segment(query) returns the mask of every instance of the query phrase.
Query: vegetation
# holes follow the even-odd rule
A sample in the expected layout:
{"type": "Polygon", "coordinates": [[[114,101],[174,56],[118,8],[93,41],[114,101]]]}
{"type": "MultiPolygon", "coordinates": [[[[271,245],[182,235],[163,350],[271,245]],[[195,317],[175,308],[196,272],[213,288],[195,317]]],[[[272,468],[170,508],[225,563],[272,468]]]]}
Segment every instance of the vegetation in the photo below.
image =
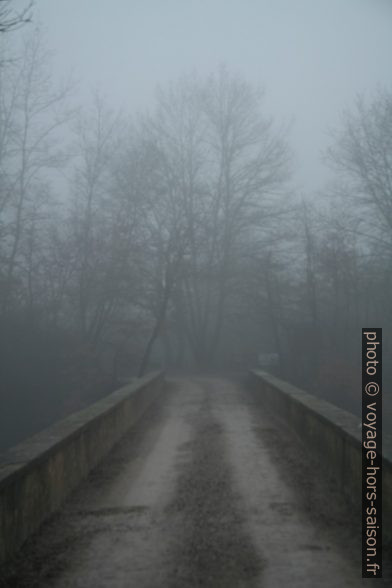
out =
{"type": "Polygon", "coordinates": [[[381,90],[369,104],[360,98],[350,113],[346,113],[325,157],[336,173],[336,182],[316,197],[304,199],[289,188],[293,167],[287,128],[272,121],[263,110],[263,92],[222,67],[208,77],[187,76],[158,90],[155,109],[146,116],[124,117],[112,112],[100,94],[94,94],[89,111],[70,108],[72,85],[56,86],[52,79],[50,61],[40,30],[29,31],[17,58],[4,60],[0,72],[0,363],[2,387],[1,445],[8,445],[111,390],[124,376],[139,375],[161,364],[173,369],[226,370],[246,369],[256,365],[259,352],[278,352],[278,372],[284,377],[351,410],[359,411],[360,327],[378,325],[392,327],[392,95],[381,90]]]}

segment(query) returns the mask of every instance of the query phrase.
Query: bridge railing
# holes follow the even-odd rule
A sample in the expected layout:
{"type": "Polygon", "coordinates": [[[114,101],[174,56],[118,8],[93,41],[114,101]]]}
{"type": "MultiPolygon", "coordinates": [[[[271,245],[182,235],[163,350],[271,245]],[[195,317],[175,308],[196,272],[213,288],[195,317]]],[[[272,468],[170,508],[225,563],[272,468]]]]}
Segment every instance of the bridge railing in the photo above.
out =
{"type": "MultiPolygon", "coordinates": [[[[352,414],[306,392],[264,371],[255,370],[250,373],[255,392],[272,412],[284,421],[298,436],[317,460],[321,463],[326,473],[335,480],[342,492],[360,515],[360,509],[362,498],[362,433],[360,420],[352,414]]],[[[392,447],[385,441],[383,456],[383,523],[384,539],[392,544],[392,447]]]]}
{"type": "Polygon", "coordinates": [[[163,373],[159,372],[145,377],[119,389],[103,399],[81,411],[73,414],[3,453],[0,457],[0,563],[8,559],[41,524],[51,514],[58,509],[67,497],[99,462],[105,457],[119,440],[124,436],[161,391],[163,383],[163,373]]]}

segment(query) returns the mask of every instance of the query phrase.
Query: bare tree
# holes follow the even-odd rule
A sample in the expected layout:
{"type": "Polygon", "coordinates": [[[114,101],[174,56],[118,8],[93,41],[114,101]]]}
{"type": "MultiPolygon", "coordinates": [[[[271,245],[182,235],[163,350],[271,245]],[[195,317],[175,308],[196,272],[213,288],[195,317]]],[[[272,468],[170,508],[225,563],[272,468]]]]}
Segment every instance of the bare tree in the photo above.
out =
{"type": "Polygon", "coordinates": [[[33,4],[35,3],[32,0],[19,11],[13,8],[13,0],[0,0],[0,33],[12,31],[27,23],[31,22],[33,4]]]}
{"type": "Polygon", "coordinates": [[[327,160],[333,168],[339,175],[341,190],[366,212],[368,227],[370,222],[375,225],[378,238],[386,237],[390,244],[392,236],[392,94],[385,90],[380,90],[371,102],[367,103],[363,97],[359,97],[352,112],[347,111],[343,114],[342,128],[333,133],[334,142],[326,154],[327,160]]]}
{"type": "Polygon", "coordinates": [[[70,222],[71,241],[75,259],[74,290],[72,297],[76,313],[76,324],[83,340],[94,344],[99,340],[103,330],[113,311],[115,303],[115,290],[110,284],[109,272],[113,271],[109,262],[112,253],[108,241],[113,232],[110,222],[111,206],[107,203],[111,196],[109,179],[111,162],[114,154],[118,127],[118,117],[105,104],[101,94],[95,93],[92,111],[79,117],[76,130],[77,140],[77,160],[75,164],[75,175],[73,185],[73,198],[70,222]]]}
{"type": "Polygon", "coordinates": [[[182,247],[176,285],[173,291],[177,334],[182,330],[197,364],[206,366],[213,363],[220,343],[227,302],[233,292],[240,253],[246,240],[255,239],[258,232],[267,230],[271,218],[282,206],[282,188],[288,176],[288,152],[283,132],[274,131],[271,121],[265,119],[260,112],[260,94],[240,78],[231,75],[223,67],[216,75],[204,80],[194,75],[184,77],[159,93],[157,111],[148,123],[149,136],[158,153],[160,198],[164,204],[156,218],[157,226],[166,226],[170,217],[172,226],[167,235],[177,235],[175,240],[182,247]],[[178,238],[179,231],[186,241],[178,238]]]}
{"type": "Polygon", "coordinates": [[[24,40],[23,53],[20,61],[13,69],[13,77],[8,88],[10,95],[4,113],[2,135],[3,144],[2,161],[3,170],[1,219],[5,236],[3,240],[3,288],[1,304],[3,313],[7,312],[16,278],[16,273],[22,244],[29,217],[36,214],[39,199],[47,192],[42,187],[42,171],[59,167],[65,160],[65,151],[56,147],[56,132],[69,120],[70,113],[65,107],[65,102],[70,90],[69,85],[54,90],[48,64],[49,56],[43,42],[42,33],[37,29],[24,40]]]}
{"type": "Polygon", "coordinates": [[[289,154],[285,136],[285,129],[275,130],[271,120],[262,114],[263,93],[239,77],[231,75],[225,68],[221,68],[217,73],[209,78],[201,92],[202,106],[208,121],[208,149],[213,162],[213,167],[210,186],[214,224],[211,228],[213,241],[210,260],[217,270],[215,308],[211,317],[213,327],[207,352],[209,358],[213,358],[219,345],[226,303],[233,277],[232,270],[235,266],[234,260],[243,246],[244,239],[255,239],[256,233],[267,231],[271,214],[276,215],[282,208],[282,190],[289,175],[289,154]]]}
{"type": "MultiPolygon", "coordinates": [[[[339,323],[340,341],[351,341],[350,345],[346,344],[345,356],[349,354],[349,349],[355,349],[355,342],[350,334],[355,323],[359,330],[361,325],[373,322],[387,328],[391,325],[392,310],[391,299],[392,265],[392,92],[386,89],[378,89],[373,98],[358,97],[352,109],[343,113],[341,127],[334,131],[332,144],[325,157],[336,173],[333,190],[327,190],[327,195],[332,195],[335,202],[344,201],[351,207],[350,215],[356,221],[350,226],[344,221],[348,213],[333,222],[335,247],[334,260],[330,266],[335,272],[334,284],[336,289],[332,307],[339,323]],[[351,312],[355,312],[358,322],[353,323],[351,312]],[[345,333],[340,332],[345,324],[345,333]],[[348,243],[355,238],[354,244],[348,243]]],[[[330,258],[333,251],[330,245],[329,252],[330,258]]]]}

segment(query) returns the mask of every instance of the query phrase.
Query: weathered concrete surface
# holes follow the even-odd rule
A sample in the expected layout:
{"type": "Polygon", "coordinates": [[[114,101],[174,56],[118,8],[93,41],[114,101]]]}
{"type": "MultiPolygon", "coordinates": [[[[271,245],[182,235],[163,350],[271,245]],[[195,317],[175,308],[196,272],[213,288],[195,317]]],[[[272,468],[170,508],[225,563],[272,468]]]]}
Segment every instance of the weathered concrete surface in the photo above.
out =
{"type": "MultiPolygon", "coordinates": [[[[352,505],[359,518],[362,498],[362,434],[359,418],[321,399],[317,398],[266,372],[254,371],[251,375],[256,393],[264,403],[290,427],[314,454],[315,459],[321,459],[326,472],[333,478],[352,505]]],[[[389,435],[384,432],[383,455],[383,530],[384,540],[392,544],[392,455],[389,435]]]]}
{"type": "MultiPolygon", "coordinates": [[[[226,380],[197,378],[190,380],[172,380],[170,388],[145,414],[125,439],[72,497],[56,518],[45,524],[39,536],[30,541],[3,574],[2,587],[40,588],[188,588],[196,586],[209,588],[274,587],[353,587],[373,585],[374,580],[361,580],[360,549],[360,519],[352,520],[338,488],[329,485],[322,471],[324,465],[309,460],[294,436],[261,407],[255,395],[226,380]]],[[[378,581],[378,585],[392,586],[390,576],[378,581]]]]}
{"type": "Polygon", "coordinates": [[[2,454],[0,458],[0,562],[4,561],[12,555],[49,515],[58,509],[65,499],[125,434],[162,389],[163,374],[154,374],[119,390],[87,408],[68,417],[2,454]]]}

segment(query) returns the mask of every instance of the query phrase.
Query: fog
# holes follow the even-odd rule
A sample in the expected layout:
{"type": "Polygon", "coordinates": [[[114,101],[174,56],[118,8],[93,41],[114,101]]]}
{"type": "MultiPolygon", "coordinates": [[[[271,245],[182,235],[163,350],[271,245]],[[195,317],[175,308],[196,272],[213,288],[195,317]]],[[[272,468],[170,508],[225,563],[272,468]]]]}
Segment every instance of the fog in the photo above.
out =
{"type": "Polygon", "coordinates": [[[231,588],[242,586],[360,586],[361,519],[364,577],[381,577],[381,536],[384,541],[384,585],[392,586],[392,463],[391,459],[392,393],[392,5],[390,0],[0,0],[0,585],[99,588],[133,586],[231,588]]]}
{"type": "Polygon", "coordinates": [[[378,85],[391,87],[390,64],[392,41],[390,31],[392,12],[391,4],[384,0],[332,0],[328,2],[305,0],[294,2],[289,0],[185,1],[107,2],[100,0],[89,2],[40,0],[36,5],[35,20],[41,21],[48,35],[48,46],[54,50],[55,70],[61,75],[72,70],[80,83],[78,90],[82,102],[88,102],[91,88],[101,87],[112,106],[133,112],[153,105],[156,86],[178,78],[183,72],[197,70],[200,74],[209,73],[223,63],[232,71],[241,73],[248,81],[266,87],[266,111],[279,120],[294,121],[291,133],[291,143],[296,153],[296,179],[299,188],[311,192],[319,190],[328,174],[320,160],[321,151],[328,145],[328,128],[337,124],[342,108],[351,106],[357,93],[372,93],[378,85]]]}
{"type": "MultiPolygon", "coordinates": [[[[358,414],[360,328],[374,322],[385,329],[385,353],[390,351],[392,165],[391,4],[380,0],[282,1],[126,2],[37,0],[25,15],[30,20],[1,33],[0,255],[3,447],[13,443],[116,389],[124,380],[160,367],[177,372],[235,372],[261,365],[316,394],[358,414]]],[[[3,4],[11,19],[28,4],[22,0],[3,4]]]]}

